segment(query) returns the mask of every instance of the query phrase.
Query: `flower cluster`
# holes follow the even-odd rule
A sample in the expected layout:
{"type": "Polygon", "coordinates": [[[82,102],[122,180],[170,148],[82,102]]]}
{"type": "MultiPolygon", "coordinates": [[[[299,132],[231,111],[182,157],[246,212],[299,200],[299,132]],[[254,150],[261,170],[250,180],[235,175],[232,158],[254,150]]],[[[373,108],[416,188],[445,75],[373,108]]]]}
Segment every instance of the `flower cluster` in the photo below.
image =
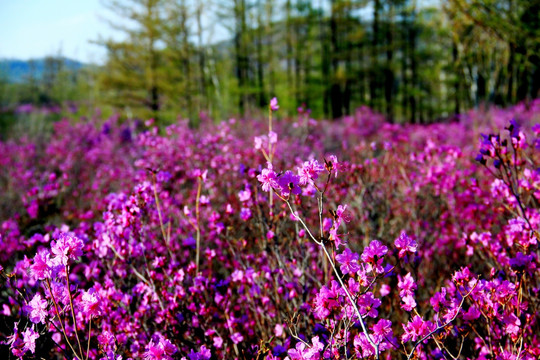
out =
{"type": "Polygon", "coordinates": [[[337,121],[314,121],[302,107],[297,121],[281,121],[277,99],[269,102],[269,120],[229,120],[218,124],[205,121],[195,130],[184,120],[160,130],[150,122],[122,121],[116,116],[71,123],[66,120],[56,123],[53,133],[43,139],[20,138],[0,142],[0,276],[2,280],[2,350],[14,358],[133,359],[414,359],[500,359],[531,360],[540,358],[539,289],[540,165],[540,101],[485,113],[477,110],[462,115],[459,122],[426,126],[390,124],[366,107],[337,121]]]}

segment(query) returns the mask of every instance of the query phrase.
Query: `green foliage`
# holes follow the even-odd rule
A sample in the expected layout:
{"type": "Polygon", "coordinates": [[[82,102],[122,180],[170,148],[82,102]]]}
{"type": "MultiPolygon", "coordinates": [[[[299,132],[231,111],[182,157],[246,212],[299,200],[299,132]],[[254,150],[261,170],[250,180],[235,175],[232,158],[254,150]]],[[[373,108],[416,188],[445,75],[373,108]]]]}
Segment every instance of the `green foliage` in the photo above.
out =
{"type": "MultiPolygon", "coordinates": [[[[31,71],[21,84],[13,84],[0,79],[0,101],[3,108],[13,109],[13,104],[29,103],[44,106],[76,103],[80,109],[91,110],[99,105],[106,112],[118,111],[123,118],[155,119],[162,124],[172,123],[179,115],[197,125],[203,112],[215,118],[250,115],[266,110],[270,98],[279,94],[282,115],[294,115],[299,106],[310,108],[314,117],[335,118],[350,114],[359,106],[368,105],[395,121],[419,123],[447,118],[485,102],[507,105],[539,96],[540,82],[540,2],[524,0],[442,0],[434,6],[419,7],[416,0],[230,0],[215,2],[180,0],[108,0],[107,6],[127,22],[109,24],[124,33],[124,41],[101,39],[97,42],[106,47],[108,56],[105,66],[68,69],[58,56],[47,58],[41,70],[31,71]]],[[[0,114],[2,126],[15,120],[13,110],[0,114]]]]}

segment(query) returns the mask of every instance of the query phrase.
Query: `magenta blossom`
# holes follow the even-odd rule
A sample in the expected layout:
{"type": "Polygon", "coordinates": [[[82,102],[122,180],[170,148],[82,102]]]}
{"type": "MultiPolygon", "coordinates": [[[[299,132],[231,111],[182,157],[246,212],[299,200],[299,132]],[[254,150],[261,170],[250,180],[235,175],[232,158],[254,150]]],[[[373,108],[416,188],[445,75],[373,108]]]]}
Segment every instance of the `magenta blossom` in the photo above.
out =
{"type": "Polygon", "coordinates": [[[344,275],[345,274],[352,273],[356,273],[360,268],[358,261],[359,256],[357,253],[353,253],[349,248],[345,248],[345,249],[342,253],[337,255],[336,258],[337,262],[340,264],[340,268],[344,275]]]}
{"type": "Polygon", "coordinates": [[[34,355],[35,351],[35,342],[39,337],[39,333],[37,333],[34,329],[35,324],[30,328],[29,326],[23,333],[23,343],[24,341],[23,351],[25,351],[30,350],[34,355]]]}
{"type": "Polygon", "coordinates": [[[303,163],[302,167],[298,168],[299,183],[302,185],[306,185],[311,183],[318,178],[319,174],[324,171],[324,167],[316,160],[310,160],[303,163]]]}
{"type": "Polygon", "coordinates": [[[86,315],[91,316],[99,316],[101,312],[100,307],[100,302],[95,292],[92,288],[91,290],[83,293],[81,301],[81,306],[82,310],[86,315]]]}
{"type": "Polygon", "coordinates": [[[312,337],[312,345],[310,346],[302,342],[297,342],[295,349],[289,349],[288,353],[291,360],[316,360],[320,359],[320,353],[324,347],[323,343],[319,341],[319,336],[312,337]]]}
{"type": "Polygon", "coordinates": [[[82,252],[84,244],[82,240],[75,236],[71,234],[65,233],[61,233],[58,237],[56,242],[53,242],[51,248],[52,253],[55,255],[54,260],[63,265],[67,265],[69,259],[76,259],[84,254],[82,252]]]}
{"type": "Polygon", "coordinates": [[[173,355],[177,350],[176,346],[172,344],[169,340],[158,334],[157,337],[157,341],[151,340],[147,346],[147,350],[143,355],[143,360],[171,360],[173,355]]]}
{"type": "Polygon", "coordinates": [[[392,322],[389,320],[383,319],[379,319],[379,321],[372,327],[374,340],[377,343],[379,343],[386,339],[387,337],[392,336],[392,327],[391,329],[392,322]]]}
{"type": "Polygon", "coordinates": [[[359,309],[362,315],[371,317],[375,319],[378,315],[377,308],[381,305],[381,301],[373,296],[373,292],[368,292],[365,294],[360,296],[358,300],[359,309]]]}
{"type": "Polygon", "coordinates": [[[277,111],[279,108],[278,101],[276,97],[275,97],[270,100],[270,109],[273,111],[277,111]]]}
{"type": "Polygon", "coordinates": [[[395,245],[398,250],[399,248],[399,258],[401,258],[407,255],[407,253],[415,253],[417,250],[417,243],[406,234],[403,230],[400,235],[395,241],[395,245]]]}
{"type": "Polygon", "coordinates": [[[271,166],[270,164],[268,168],[262,170],[261,174],[257,176],[258,181],[262,183],[262,187],[263,191],[267,192],[274,188],[278,186],[277,179],[277,177],[271,166]]]}
{"type": "Polygon", "coordinates": [[[402,278],[399,274],[398,277],[398,287],[400,290],[400,296],[403,297],[414,294],[414,290],[418,287],[417,286],[410,272],[403,277],[402,278]]]}
{"type": "Polygon", "coordinates": [[[407,342],[411,340],[416,341],[421,338],[425,336],[435,329],[435,325],[429,321],[424,321],[419,315],[415,315],[413,320],[408,322],[409,323],[402,325],[405,331],[402,337],[402,342],[407,342]]]}
{"type": "Polygon", "coordinates": [[[31,273],[35,279],[42,280],[51,276],[51,269],[48,263],[50,262],[50,254],[48,250],[38,252],[34,258],[33,264],[31,266],[31,273]]]}
{"type": "Polygon", "coordinates": [[[281,191],[281,196],[288,197],[291,193],[295,195],[301,195],[301,189],[299,186],[299,177],[288,170],[278,178],[277,182],[280,187],[281,191]]]}
{"type": "Polygon", "coordinates": [[[379,241],[374,239],[364,250],[360,258],[366,263],[366,271],[370,271],[374,270],[378,273],[383,273],[384,269],[382,265],[384,255],[388,252],[388,248],[379,241]]]}
{"type": "Polygon", "coordinates": [[[30,319],[33,323],[44,323],[47,316],[47,301],[44,299],[42,299],[40,294],[36,294],[33,298],[28,304],[29,315],[30,319]]]}

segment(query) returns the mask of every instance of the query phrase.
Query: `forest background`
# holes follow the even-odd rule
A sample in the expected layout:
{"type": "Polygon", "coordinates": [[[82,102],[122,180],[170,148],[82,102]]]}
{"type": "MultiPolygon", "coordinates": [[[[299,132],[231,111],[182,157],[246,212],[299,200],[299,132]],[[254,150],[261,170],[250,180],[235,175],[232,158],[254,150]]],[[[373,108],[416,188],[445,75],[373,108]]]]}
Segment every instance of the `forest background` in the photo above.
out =
{"type": "Polygon", "coordinates": [[[356,108],[366,105],[383,114],[392,122],[424,123],[454,119],[465,110],[488,103],[506,106],[538,97],[540,86],[540,0],[448,0],[419,2],[415,0],[253,0],[194,1],[184,0],[127,0],[104,2],[104,9],[127,21],[103,23],[123,33],[123,41],[99,38],[94,41],[107,49],[107,57],[103,64],[82,64],[57,54],[27,63],[28,70],[17,78],[13,77],[13,64],[5,60],[0,65],[0,133],[5,136],[24,124],[24,131],[41,131],[43,127],[69,113],[82,116],[105,115],[118,112],[122,118],[153,119],[162,124],[173,123],[177,117],[189,118],[193,125],[206,117],[221,119],[231,116],[254,116],[267,107],[270,97],[279,96],[282,114],[294,115],[299,107],[309,108],[314,118],[338,118],[354,112],[356,108]],[[20,120],[30,113],[32,126],[20,120]]]}

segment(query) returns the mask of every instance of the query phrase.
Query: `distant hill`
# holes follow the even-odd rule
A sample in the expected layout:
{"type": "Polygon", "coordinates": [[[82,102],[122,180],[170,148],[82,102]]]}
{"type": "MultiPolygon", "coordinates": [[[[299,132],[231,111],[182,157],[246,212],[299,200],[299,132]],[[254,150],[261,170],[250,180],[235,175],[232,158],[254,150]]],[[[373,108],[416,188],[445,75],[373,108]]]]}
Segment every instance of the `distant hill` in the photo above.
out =
{"type": "Polygon", "coordinates": [[[57,63],[55,64],[60,64],[64,70],[78,70],[88,65],[75,60],[63,57],[59,58],[55,57],[53,58],[42,58],[29,60],[7,59],[0,59],[0,76],[6,76],[9,82],[18,83],[22,82],[33,73],[37,79],[41,79],[45,70],[47,61],[51,59],[57,63]]]}

